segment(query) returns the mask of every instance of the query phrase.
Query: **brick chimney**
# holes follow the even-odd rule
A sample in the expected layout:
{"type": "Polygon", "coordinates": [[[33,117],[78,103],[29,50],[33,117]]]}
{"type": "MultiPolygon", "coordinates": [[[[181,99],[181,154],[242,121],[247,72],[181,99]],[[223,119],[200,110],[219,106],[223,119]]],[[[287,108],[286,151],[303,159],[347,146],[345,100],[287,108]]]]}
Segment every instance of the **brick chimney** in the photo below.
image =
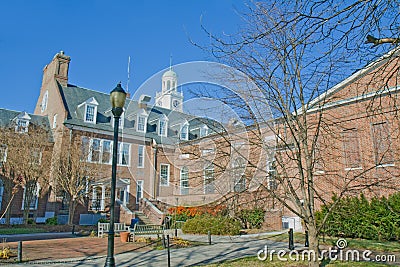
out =
{"type": "Polygon", "coordinates": [[[141,95],[139,99],[139,100],[138,104],[139,108],[146,109],[148,104],[151,99],[151,97],[147,95],[141,95]]]}
{"type": "Polygon", "coordinates": [[[68,83],[68,72],[70,60],[69,56],[65,55],[63,51],[61,51],[54,56],[52,61],[47,65],[45,67],[43,71],[43,79],[42,84],[46,84],[48,83],[50,79],[56,79],[62,86],[66,86],[68,83]]]}

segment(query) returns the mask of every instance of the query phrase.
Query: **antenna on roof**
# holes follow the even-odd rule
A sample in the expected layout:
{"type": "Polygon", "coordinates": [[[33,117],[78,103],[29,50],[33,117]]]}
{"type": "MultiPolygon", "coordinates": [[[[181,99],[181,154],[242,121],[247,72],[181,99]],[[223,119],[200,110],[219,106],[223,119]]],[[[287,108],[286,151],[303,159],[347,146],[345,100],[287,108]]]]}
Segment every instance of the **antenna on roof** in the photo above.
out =
{"type": "Polygon", "coordinates": [[[169,70],[172,70],[172,53],[170,53],[170,66],[169,70]]]}
{"type": "Polygon", "coordinates": [[[130,56],[128,56],[128,60],[127,75],[127,81],[126,88],[126,92],[129,92],[129,88],[130,76],[130,56]]]}

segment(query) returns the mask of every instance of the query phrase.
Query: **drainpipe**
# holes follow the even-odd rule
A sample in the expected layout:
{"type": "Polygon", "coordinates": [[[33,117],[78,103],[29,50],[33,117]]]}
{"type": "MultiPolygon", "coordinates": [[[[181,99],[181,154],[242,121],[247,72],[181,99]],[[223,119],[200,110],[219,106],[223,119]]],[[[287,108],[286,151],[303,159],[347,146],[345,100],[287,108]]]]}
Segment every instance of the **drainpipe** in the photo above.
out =
{"type": "Polygon", "coordinates": [[[153,194],[153,199],[156,199],[157,197],[157,143],[153,138],[152,140],[153,158],[153,194]]]}

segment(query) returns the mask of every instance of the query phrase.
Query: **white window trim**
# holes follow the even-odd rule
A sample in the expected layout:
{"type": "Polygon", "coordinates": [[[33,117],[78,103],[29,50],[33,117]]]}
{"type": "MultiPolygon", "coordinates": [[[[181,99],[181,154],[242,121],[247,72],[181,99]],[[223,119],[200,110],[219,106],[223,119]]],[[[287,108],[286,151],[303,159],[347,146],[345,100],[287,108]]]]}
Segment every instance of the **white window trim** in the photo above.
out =
{"type": "Polygon", "coordinates": [[[204,126],[200,127],[199,132],[200,130],[200,138],[207,136],[209,131],[209,127],[206,125],[202,125],[204,126]]]}
{"type": "Polygon", "coordinates": [[[170,164],[160,164],[160,186],[167,187],[169,186],[170,180],[170,164]],[[162,166],[167,166],[167,182],[166,184],[162,184],[162,171],[161,173],[162,166]]]}
{"type": "Polygon", "coordinates": [[[168,118],[164,115],[163,117],[159,119],[158,123],[158,127],[157,131],[159,136],[164,136],[165,138],[168,134],[168,118]],[[162,134],[161,130],[161,126],[160,128],[161,122],[164,122],[164,131],[162,134]]]}
{"type": "Polygon", "coordinates": [[[180,130],[180,134],[179,138],[182,140],[189,140],[189,124],[190,123],[186,122],[184,123],[183,123],[180,130]],[[185,138],[182,138],[183,129],[185,128],[186,130],[186,134],[185,138]]]}
{"type": "Polygon", "coordinates": [[[88,161],[94,163],[100,163],[102,160],[102,140],[98,138],[90,138],[89,145],[89,149],[90,149],[88,157],[88,161]],[[93,144],[94,140],[98,140],[99,142],[99,149],[97,150],[99,154],[99,158],[98,161],[93,161],[92,158],[92,154],[94,150],[93,149],[93,144]]]}
{"type": "MultiPolygon", "coordinates": [[[[0,163],[3,163],[7,161],[7,158],[8,146],[4,144],[0,144],[0,149],[4,149],[4,153],[2,158],[0,158],[0,163]]],[[[1,205],[0,207],[1,209],[1,205]]]]}
{"type": "Polygon", "coordinates": [[[138,162],[137,167],[140,168],[144,168],[145,162],[145,146],[143,145],[138,145],[138,162]],[[142,161],[140,165],[140,162],[140,154],[142,154],[142,161]],[[141,151],[142,149],[142,153],[140,153],[141,151]]]}
{"type": "Polygon", "coordinates": [[[181,193],[184,191],[181,189],[189,189],[189,169],[185,166],[180,169],[180,194],[183,195],[188,195],[181,193]],[[188,170],[187,171],[187,175],[186,179],[188,186],[182,186],[182,184],[184,180],[182,178],[182,174],[184,169],[188,170]]]}
{"type": "Polygon", "coordinates": [[[203,193],[206,194],[214,194],[215,192],[215,186],[213,183],[213,192],[211,193],[206,191],[207,185],[208,185],[212,184],[215,180],[215,169],[213,165],[211,164],[207,166],[203,169],[203,193]],[[206,176],[206,172],[210,170],[212,170],[212,182],[206,184],[206,180],[208,180],[211,178],[206,176]]]}
{"type": "Polygon", "coordinates": [[[140,114],[138,114],[137,117],[136,130],[137,132],[141,132],[145,133],[147,130],[147,123],[148,115],[140,114]],[[143,125],[144,127],[143,128],[145,129],[141,130],[139,128],[139,118],[144,118],[144,125],[143,125]]]}
{"type": "MultiPolygon", "coordinates": [[[[38,206],[39,197],[40,195],[39,196],[40,190],[41,188],[39,183],[37,183],[36,186],[36,191],[34,195],[36,196],[35,206],[32,209],[30,206],[29,210],[37,210],[38,206]]],[[[21,210],[24,210],[25,201],[26,187],[24,186],[22,202],[22,206],[21,210]]]]}
{"type": "Polygon", "coordinates": [[[46,90],[45,94],[43,96],[41,104],[41,112],[44,113],[42,112],[46,111],[48,102],[48,90],[46,90]]]}
{"type": "Polygon", "coordinates": [[[57,126],[57,118],[58,114],[54,114],[53,118],[53,122],[52,127],[54,130],[57,126]]]}
{"type": "Polygon", "coordinates": [[[136,204],[139,204],[140,200],[141,199],[143,198],[144,182],[143,180],[137,180],[136,191],[136,204]],[[137,191],[139,187],[139,183],[140,184],[141,190],[140,198],[138,198],[138,193],[137,191]]]}
{"type": "Polygon", "coordinates": [[[118,153],[118,165],[121,166],[130,166],[131,156],[131,144],[129,143],[123,142],[119,142],[118,145],[119,146],[118,153]],[[128,154],[129,160],[128,158],[127,164],[122,164],[122,157],[123,153],[122,149],[124,144],[128,145],[128,154]]]}
{"type": "Polygon", "coordinates": [[[27,133],[28,131],[30,121],[27,119],[17,119],[16,121],[15,132],[20,133],[27,133]],[[21,122],[25,122],[26,124],[25,126],[20,128],[19,123],[21,122]]]}
{"type": "Polygon", "coordinates": [[[112,164],[113,148],[113,142],[112,140],[102,139],[101,142],[101,146],[100,151],[101,149],[100,162],[102,164],[108,164],[108,165],[112,164]],[[110,142],[110,148],[109,155],[110,153],[109,161],[107,162],[103,162],[104,148],[104,142],[110,142]]]}
{"type": "Polygon", "coordinates": [[[96,124],[97,118],[97,105],[91,104],[85,104],[84,109],[84,121],[88,123],[96,124]],[[87,116],[87,111],[88,107],[93,107],[94,109],[93,114],[94,112],[93,117],[93,121],[88,121],[87,116]]]}

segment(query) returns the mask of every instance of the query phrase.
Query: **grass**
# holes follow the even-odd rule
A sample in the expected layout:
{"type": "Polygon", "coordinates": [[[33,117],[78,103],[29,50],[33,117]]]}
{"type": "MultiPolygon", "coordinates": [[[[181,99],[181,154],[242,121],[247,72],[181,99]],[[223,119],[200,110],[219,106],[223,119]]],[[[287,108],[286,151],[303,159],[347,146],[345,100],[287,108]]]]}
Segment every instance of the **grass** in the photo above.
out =
{"type": "MultiPolygon", "coordinates": [[[[266,266],[277,267],[289,266],[292,267],[304,267],[308,266],[307,262],[301,261],[280,261],[276,258],[272,261],[261,261],[256,257],[247,257],[240,259],[231,261],[227,261],[215,264],[206,265],[204,266],[213,267],[254,267],[266,266]]],[[[387,267],[387,265],[367,262],[341,262],[337,261],[326,265],[328,267],[368,267],[387,267]]]]}
{"type": "Polygon", "coordinates": [[[0,233],[1,235],[20,234],[41,233],[46,232],[44,229],[40,228],[36,228],[28,227],[30,228],[22,227],[11,227],[9,228],[2,228],[0,229],[0,233]]]}
{"type": "MultiPolygon", "coordinates": [[[[347,247],[355,249],[367,249],[372,251],[381,252],[400,252],[400,241],[382,241],[361,239],[345,238],[347,242],[347,247]]],[[[280,234],[270,236],[262,237],[264,239],[281,242],[288,242],[288,233],[280,234]]],[[[326,237],[324,240],[320,237],[320,245],[324,245],[331,246],[335,245],[339,238],[335,237],[326,237]]],[[[302,233],[294,233],[294,239],[295,243],[304,244],[305,240],[305,235],[302,233]]]]}

